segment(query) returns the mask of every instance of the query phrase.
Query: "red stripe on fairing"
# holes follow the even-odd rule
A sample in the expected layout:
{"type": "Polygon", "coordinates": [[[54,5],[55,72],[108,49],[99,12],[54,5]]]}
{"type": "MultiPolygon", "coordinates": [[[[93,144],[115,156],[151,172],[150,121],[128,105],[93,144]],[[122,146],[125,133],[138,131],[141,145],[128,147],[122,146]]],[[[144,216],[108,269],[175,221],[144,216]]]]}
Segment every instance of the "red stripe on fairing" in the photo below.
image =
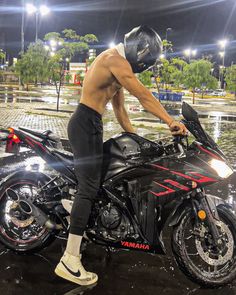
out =
{"type": "Polygon", "coordinates": [[[199,183],[210,182],[216,182],[216,179],[202,175],[202,174],[195,172],[189,172],[189,174],[192,174],[197,176],[201,178],[199,179],[197,179],[188,175],[184,174],[180,172],[174,171],[162,166],[154,164],[151,165],[157,168],[159,168],[163,170],[170,171],[170,173],[175,174],[182,177],[187,179],[192,180],[199,183]]]}
{"type": "Polygon", "coordinates": [[[211,178],[206,176],[204,176],[196,172],[190,172],[190,174],[192,174],[198,177],[200,177],[200,179],[194,181],[201,183],[208,182],[216,182],[216,179],[211,178]]]}
{"type": "Polygon", "coordinates": [[[180,189],[185,191],[189,191],[191,189],[175,181],[168,179],[167,179],[163,181],[166,183],[168,183],[180,189]]]}
{"type": "Polygon", "coordinates": [[[169,171],[169,169],[159,165],[153,164],[151,165],[157,168],[161,168],[160,169],[169,171]]]}
{"type": "Polygon", "coordinates": [[[161,196],[175,192],[176,191],[172,189],[159,183],[154,181],[154,183],[161,187],[165,188],[167,190],[163,192],[156,193],[152,191],[149,191],[156,196],[161,196]]]}
{"type": "Polygon", "coordinates": [[[201,178],[199,179],[197,179],[193,177],[189,176],[185,174],[179,173],[181,172],[171,171],[172,174],[175,174],[184,178],[194,181],[198,183],[211,182],[215,182],[216,180],[212,178],[205,176],[202,175],[194,172],[189,172],[189,173],[197,176],[201,178]]]}
{"type": "Polygon", "coordinates": [[[206,153],[207,153],[213,157],[217,159],[222,160],[219,156],[202,147],[201,145],[197,145],[199,149],[205,152],[206,153]]]}

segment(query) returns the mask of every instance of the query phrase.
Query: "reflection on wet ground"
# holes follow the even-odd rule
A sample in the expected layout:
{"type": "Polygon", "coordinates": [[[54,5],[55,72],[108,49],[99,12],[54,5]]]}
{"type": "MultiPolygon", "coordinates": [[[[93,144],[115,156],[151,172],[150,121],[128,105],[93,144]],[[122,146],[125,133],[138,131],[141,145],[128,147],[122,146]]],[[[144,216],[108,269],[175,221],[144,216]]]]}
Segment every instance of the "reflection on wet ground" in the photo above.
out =
{"type": "MultiPolygon", "coordinates": [[[[54,87],[46,88],[37,88],[37,91],[33,90],[34,91],[18,90],[17,88],[9,87],[1,87],[0,85],[0,102],[6,103],[19,102],[28,102],[26,101],[35,102],[41,102],[54,103],[57,101],[57,97],[56,90],[54,87]]],[[[62,89],[61,92],[61,100],[62,100],[66,99],[69,103],[71,99],[77,102],[80,94],[80,90],[78,89],[62,89]]]]}
{"type": "Polygon", "coordinates": [[[0,269],[0,294],[9,295],[47,295],[86,294],[130,295],[137,294],[148,294],[146,295],[159,294],[176,295],[197,293],[203,295],[220,295],[226,293],[230,295],[235,293],[236,284],[216,290],[205,290],[187,280],[169,257],[155,256],[143,253],[124,251],[113,253],[110,256],[101,246],[89,245],[83,255],[83,260],[86,267],[90,270],[98,273],[99,279],[97,285],[88,288],[69,283],[54,275],[54,269],[62,254],[66,243],[62,241],[58,241],[38,254],[26,255],[17,255],[10,251],[2,251],[0,258],[1,262],[0,269]]]}

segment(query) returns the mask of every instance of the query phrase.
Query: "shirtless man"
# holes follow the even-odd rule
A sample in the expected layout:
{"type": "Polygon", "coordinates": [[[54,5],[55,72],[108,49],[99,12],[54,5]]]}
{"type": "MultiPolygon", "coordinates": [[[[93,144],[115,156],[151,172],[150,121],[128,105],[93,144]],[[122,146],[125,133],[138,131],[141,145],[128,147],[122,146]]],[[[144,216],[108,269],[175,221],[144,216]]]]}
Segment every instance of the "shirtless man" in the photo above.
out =
{"type": "Polygon", "coordinates": [[[86,271],[81,263],[80,254],[80,247],[82,238],[87,225],[91,210],[92,205],[100,185],[103,150],[103,134],[102,115],[108,102],[111,100],[115,114],[119,123],[126,132],[136,132],[132,126],[124,106],[124,99],[123,87],[129,91],[133,96],[137,97],[143,107],[148,111],[166,123],[169,127],[172,134],[184,134],[187,132],[184,125],[176,121],[168,114],[159,101],[154,98],[150,91],[143,86],[133,73],[139,73],[154,65],[161,53],[162,47],[162,43],[158,34],[152,29],[146,26],[141,26],[133,29],[130,33],[125,35],[124,44],[120,44],[113,49],[109,49],[99,55],[92,64],[84,80],[82,95],[80,103],[71,118],[68,127],[68,136],[73,151],[75,164],[75,172],[79,182],[78,192],[75,198],[71,213],[71,222],[69,235],[66,250],[55,270],[56,274],[65,279],[81,285],[89,285],[95,283],[99,277],[96,274],[86,271]]]}

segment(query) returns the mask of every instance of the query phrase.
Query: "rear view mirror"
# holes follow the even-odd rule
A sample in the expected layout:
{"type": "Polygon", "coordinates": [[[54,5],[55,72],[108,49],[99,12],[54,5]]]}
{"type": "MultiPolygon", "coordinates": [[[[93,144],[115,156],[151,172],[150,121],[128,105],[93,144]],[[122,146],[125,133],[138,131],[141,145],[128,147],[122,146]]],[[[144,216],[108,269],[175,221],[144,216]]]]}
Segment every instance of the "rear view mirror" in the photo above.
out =
{"type": "Polygon", "coordinates": [[[183,102],[182,107],[182,114],[184,118],[188,121],[199,122],[199,119],[198,114],[190,105],[185,102],[183,102]]]}

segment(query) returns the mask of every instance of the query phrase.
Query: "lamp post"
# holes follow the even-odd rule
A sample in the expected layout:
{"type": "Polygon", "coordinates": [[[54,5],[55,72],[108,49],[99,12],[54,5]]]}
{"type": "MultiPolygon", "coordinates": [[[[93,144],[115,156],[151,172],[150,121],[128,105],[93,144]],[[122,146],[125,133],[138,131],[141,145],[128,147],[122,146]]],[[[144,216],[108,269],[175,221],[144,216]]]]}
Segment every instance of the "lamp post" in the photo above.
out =
{"type": "Polygon", "coordinates": [[[35,14],[35,21],[36,27],[35,38],[35,42],[37,42],[38,38],[38,29],[39,17],[40,15],[43,16],[47,15],[50,11],[50,10],[46,5],[36,6],[34,4],[30,3],[29,2],[26,6],[26,10],[28,14],[35,14]]]}
{"type": "MultiPolygon", "coordinates": [[[[168,43],[168,31],[172,31],[172,28],[167,28],[166,30],[166,34],[165,39],[166,37],[166,44],[167,42],[166,46],[168,43]]],[[[167,45],[165,48],[165,58],[167,58],[167,45]]]]}
{"type": "Polygon", "coordinates": [[[21,29],[21,52],[24,53],[24,33],[25,17],[25,0],[21,0],[22,6],[22,14],[21,29]]]}
{"type": "Polygon", "coordinates": [[[219,54],[222,59],[222,67],[219,68],[222,68],[222,75],[219,70],[219,81],[221,85],[221,88],[224,89],[224,77],[225,61],[225,49],[228,42],[228,40],[227,39],[223,39],[218,41],[218,44],[222,50],[222,51],[219,52],[219,54]]]}

